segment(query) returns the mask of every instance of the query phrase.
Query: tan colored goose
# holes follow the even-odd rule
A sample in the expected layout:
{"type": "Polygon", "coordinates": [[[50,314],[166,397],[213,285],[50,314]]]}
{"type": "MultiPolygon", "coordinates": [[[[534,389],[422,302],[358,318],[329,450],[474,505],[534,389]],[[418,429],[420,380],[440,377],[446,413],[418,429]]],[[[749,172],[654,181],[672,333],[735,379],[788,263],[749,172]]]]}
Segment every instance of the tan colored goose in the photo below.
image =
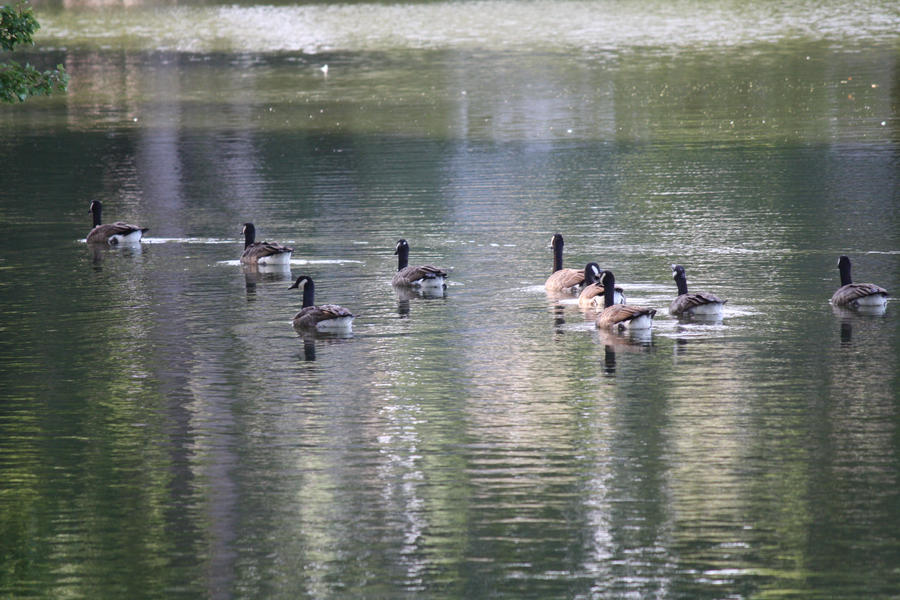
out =
{"type": "Polygon", "coordinates": [[[851,277],[851,265],[850,260],[847,256],[841,255],[838,263],[841,279],[841,286],[833,295],[830,302],[834,305],[854,308],[865,307],[877,307],[884,306],[887,302],[888,293],[886,289],[871,283],[853,283],[851,277]]]}
{"type": "Polygon", "coordinates": [[[139,243],[144,233],[150,229],[122,222],[117,222],[110,224],[101,224],[102,210],[102,203],[96,200],[91,202],[89,210],[93,217],[93,228],[86,237],[86,243],[104,243],[110,245],[139,243]]]}
{"type": "Polygon", "coordinates": [[[673,275],[679,294],[670,304],[670,314],[678,316],[697,316],[718,317],[722,315],[724,305],[727,301],[707,292],[688,292],[685,269],[680,265],[672,265],[673,275]]]}
{"type": "MultiPolygon", "coordinates": [[[[587,264],[583,273],[584,277],[585,286],[580,293],[578,303],[581,308],[603,309],[605,301],[605,288],[599,282],[598,278],[601,270],[597,264],[592,262],[587,264]]],[[[614,304],[625,304],[625,297],[621,287],[615,287],[614,304]]]]}
{"type": "Polygon", "coordinates": [[[299,288],[303,290],[303,302],[301,310],[292,318],[293,325],[298,328],[326,332],[350,332],[352,328],[353,314],[345,308],[335,304],[314,305],[314,282],[309,276],[301,275],[288,289],[295,289],[299,288]]]}
{"type": "Polygon", "coordinates": [[[642,329],[650,329],[656,310],[651,308],[638,307],[633,305],[614,303],[615,289],[615,279],[613,273],[607,269],[600,273],[599,283],[605,287],[604,298],[604,308],[596,320],[596,327],[604,329],[613,329],[620,330],[631,329],[635,330],[642,329]]]}
{"type": "Polygon", "coordinates": [[[243,225],[242,232],[245,238],[245,246],[240,258],[241,263],[246,264],[273,265],[288,265],[294,248],[283,246],[274,242],[268,242],[264,241],[258,242],[255,241],[255,226],[248,222],[243,225]]]}
{"type": "Polygon", "coordinates": [[[584,283],[584,271],[578,269],[566,268],[562,268],[564,240],[562,235],[558,233],[553,235],[550,245],[554,253],[553,273],[548,278],[545,283],[545,289],[550,292],[577,293],[584,283]]]}
{"type": "Polygon", "coordinates": [[[396,245],[394,254],[398,256],[398,270],[392,278],[392,285],[399,287],[411,287],[425,289],[433,289],[446,287],[445,279],[449,276],[446,271],[432,265],[408,265],[409,251],[409,243],[404,239],[399,239],[396,245]]]}

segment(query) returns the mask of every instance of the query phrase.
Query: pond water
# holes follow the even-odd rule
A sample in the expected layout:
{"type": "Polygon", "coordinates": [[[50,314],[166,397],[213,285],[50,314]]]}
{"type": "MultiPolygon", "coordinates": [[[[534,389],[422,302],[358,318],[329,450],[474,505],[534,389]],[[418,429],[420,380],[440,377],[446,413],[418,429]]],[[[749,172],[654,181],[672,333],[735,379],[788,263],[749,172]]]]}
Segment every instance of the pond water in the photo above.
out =
{"type": "Polygon", "coordinates": [[[895,598],[900,590],[900,321],[894,299],[880,315],[839,311],[827,301],[839,284],[837,256],[850,255],[856,279],[900,290],[900,7],[891,2],[673,2],[485,2],[41,8],[38,47],[27,56],[41,66],[63,62],[72,76],[69,94],[0,109],[0,597],[257,598],[895,598]],[[614,271],[630,302],[659,309],[652,332],[644,335],[601,333],[572,297],[549,297],[542,286],[553,265],[548,242],[555,231],[564,234],[566,267],[594,261],[614,271]],[[357,315],[351,337],[302,335],[290,326],[302,296],[288,285],[304,273],[315,280],[317,301],[344,305],[357,315]],[[390,285],[398,238],[410,240],[412,262],[430,262],[451,270],[447,292],[436,298],[399,294],[390,285]],[[729,299],[721,322],[680,321],[669,314],[672,262],[686,266],[690,286],[729,299]],[[141,246],[91,249],[85,242],[91,200],[103,200],[105,221],[124,220],[151,228],[141,246]],[[241,223],[254,221],[259,236],[295,247],[288,269],[250,270],[240,266],[241,223]]]}

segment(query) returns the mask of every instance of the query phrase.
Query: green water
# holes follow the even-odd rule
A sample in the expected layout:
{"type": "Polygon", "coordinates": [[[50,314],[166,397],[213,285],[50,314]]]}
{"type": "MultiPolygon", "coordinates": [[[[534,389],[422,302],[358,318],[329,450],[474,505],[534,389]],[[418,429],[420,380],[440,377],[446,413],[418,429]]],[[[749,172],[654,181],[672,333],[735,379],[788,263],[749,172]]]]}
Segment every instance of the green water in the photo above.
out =
{"type": "Polygon", "coordinates": [[[483,2],[41,8],[38,46],[27,58],[43,66],[63,62],[72,77],[69,94],[0,110],[0,598],[894,598],[900,591],[900,324],[893,299],[882,315],[841,312],[827,302],[838,285],[837,256],[851,255],[856,279],[900,290],[900,9],[893,3],[483,2]],[[614,271],[630,302],[659,309],[652,333],[642,336],[601,333],[571,298],[548,297],[542,285],[552,267],[548,242],[554,231],[565,234],[567,267],[594,261],[614,271]],[[289,283],[303,273],[316,279],[317,301],[342,304],[357,314],[351,337],[301,336],[289,324],[302,299],[289,283]],[[401,236],[413,246],[411,260],[451,268],[448,292],[437,299],[399,294],[389,285],[401,236]],[[668,314],[672,262],[685,265],[690,286],[729,299],[721,322],[679,321],[668,314]],[[257,272],[240,267],[241,223],[254,221],[260,236],[295,247],[290,270],[257,272]],[[103,200],[105,217],[151,228],[141,247],[88,248],[89,202],[103,200]]]}

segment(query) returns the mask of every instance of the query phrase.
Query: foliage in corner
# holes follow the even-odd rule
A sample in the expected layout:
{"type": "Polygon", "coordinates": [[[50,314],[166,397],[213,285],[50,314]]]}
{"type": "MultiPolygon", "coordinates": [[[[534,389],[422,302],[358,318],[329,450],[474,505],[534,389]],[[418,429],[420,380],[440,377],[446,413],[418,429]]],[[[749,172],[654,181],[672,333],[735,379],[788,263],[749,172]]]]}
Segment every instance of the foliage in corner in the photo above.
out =
{"type": "MultiPolygon", "coordinates": [[[[57,65],[55,70],[38,71],[35,67],[27,63],[23,66],[12,60],[0,63],[0,102],[11,103],[22,102],[31,96],[48,95],[54,92],[66,92],[69,78],[62,65],[57,65]]],[[[6,5],[0,6],[0,51],[13,51],[17,45],[33,45],[33,35],[40,27],[29,6],[23,2],[14,7],[6,5]]]]}

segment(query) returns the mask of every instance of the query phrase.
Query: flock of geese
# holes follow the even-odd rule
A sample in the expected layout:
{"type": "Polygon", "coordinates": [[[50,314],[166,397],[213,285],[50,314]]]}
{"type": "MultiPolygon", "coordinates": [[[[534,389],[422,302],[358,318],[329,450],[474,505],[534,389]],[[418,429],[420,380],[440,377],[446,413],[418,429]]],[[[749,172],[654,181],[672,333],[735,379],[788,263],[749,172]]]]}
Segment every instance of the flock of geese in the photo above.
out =
{"type": "MultiPolygon", "coordinates": [[[[579,307],[599,310],[595,324],[599,329],[628,330],[651,329],[656,309],[627,304],[623,288],[616,286],[614,273],[591,262],[583,269],[563,268],[563,236],[557,233],[552,237],[550,245],[554,253],[553,270],[544,285],[549,293],[577,295],[579,307]]],[[[315,305],[314,282],[309,276],[300,275],[289,289],[302,289],[303,295],[302,309],[293,317],[293,325],[301,329],[338,333],[351,331],[354,315],[344,307],[333,304],[315,305]]],[[[709,292],[689,292],[684,266],[672,265],[673,275],[679,294],[670,304],[669,313],[679,317],[721,318],[726,301],[709,292]]],[[[411,288],[425,292],[446,289],[447,271],[432,265],[409,265],[409,243],[401,238],[396,245],[394,254],[398,256],[398,269],[391,280],[395,288],[411,288]]],[[[848,256],[840,256],[838,264],[842,285],[831,297],[832,305],[849,308],[882,307],[886,305],[888,293],[883,287],[869,283],[852,283],[851,264],[848,256]]],[[[121,222],[101,224],[102,203],[94,200],[89,207],[93,217],[93,228],[85,238],[88,243],[113,245],[139,243],[147,228],[121,222]]],[[[288,265],[294,249],[277,243],[255,240],[255,226],[246,222],[243,227],[245,243],[239,262],[249,265],[288,265]]]]}

